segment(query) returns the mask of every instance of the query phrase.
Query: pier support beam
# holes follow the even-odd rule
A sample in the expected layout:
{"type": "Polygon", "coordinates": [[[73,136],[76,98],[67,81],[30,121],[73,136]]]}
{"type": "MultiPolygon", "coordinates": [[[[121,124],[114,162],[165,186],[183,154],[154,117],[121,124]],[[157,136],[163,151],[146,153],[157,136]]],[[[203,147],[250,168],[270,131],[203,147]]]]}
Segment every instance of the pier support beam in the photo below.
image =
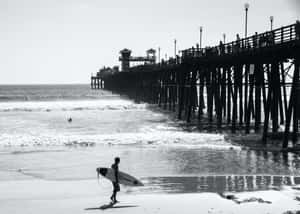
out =
{"type": "Polygon", "coordinates": [[[290,99],[287,112],[285,129],[283,145],[282,146],[283,148],[287,148],[290,135],[290,125],[292,118],[292,113],[293,115],[293,133],[292,138],[294,145],[297,141],[298,125],[298,122],[299,118],[297,118],[297,114],[299,106],[297,106],[299,97],[299,89],[297,88],[299,85],[299,74],[300,70],[299,65],[300,67],[300,62],[299,58],[295,60],[294,65],[294,72],[292,85],[290,99]]]}

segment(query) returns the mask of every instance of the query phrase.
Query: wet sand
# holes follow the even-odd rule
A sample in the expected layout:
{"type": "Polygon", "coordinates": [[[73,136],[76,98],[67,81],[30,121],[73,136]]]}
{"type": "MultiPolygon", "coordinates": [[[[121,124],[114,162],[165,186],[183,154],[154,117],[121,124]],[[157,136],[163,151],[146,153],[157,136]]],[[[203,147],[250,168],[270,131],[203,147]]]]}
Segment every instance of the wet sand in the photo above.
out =
{"type": "Polygon", "coordinates": [[[221,195],[217,193],[201,193],[179,194],[133,194],[123,189],[118,198],[120,202],[105,210],[101,209],[101,206],[108,204],[110,192],[98,184],[96,180],[67,181],[26,180],[28,181],[4,181],[0,182],[0,188],[1,192],[0,199],[0,213],[44,214],[53,213],[57,214],[61,213],[65,214],[88,213],[97,213],[104,211],[111,213],[128,213],[132,214],[153,213],[181,213],[197,214],[202,213],[276,213],[280,214],[289,211],[300,210],[300,203],[297,199],[300,195],[299,189],[295,187],[287,187],[280,190],[258,191],[235,193],[226,192],[221,195]]]}

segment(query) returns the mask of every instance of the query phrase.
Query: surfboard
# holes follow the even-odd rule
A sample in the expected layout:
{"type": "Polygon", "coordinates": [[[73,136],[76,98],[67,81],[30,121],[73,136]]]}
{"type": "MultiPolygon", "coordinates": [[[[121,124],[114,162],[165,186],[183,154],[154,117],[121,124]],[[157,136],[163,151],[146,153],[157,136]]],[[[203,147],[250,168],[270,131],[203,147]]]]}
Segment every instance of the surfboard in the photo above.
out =
{"type": "MultiPolygon", "coordinates": [[[[118,175],[119,179],[119,183],[124,185],[131,186],[144,186],[144,184],[136,178],[128,174],[121,171],[120,170],[118,175]]],[[[115,182],[115,178],[114,169],[110,168],[100,167],[96,169],[97,173],[102,175],[104,177],[111,181],[115,182]]]]}

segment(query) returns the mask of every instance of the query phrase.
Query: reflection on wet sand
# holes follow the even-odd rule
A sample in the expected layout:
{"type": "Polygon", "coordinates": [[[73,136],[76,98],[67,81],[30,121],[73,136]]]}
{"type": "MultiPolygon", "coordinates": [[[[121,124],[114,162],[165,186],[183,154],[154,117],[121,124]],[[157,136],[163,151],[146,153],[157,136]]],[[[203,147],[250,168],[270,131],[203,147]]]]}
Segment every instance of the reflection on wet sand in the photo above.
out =
{"type": "MultiPolygon", "coordinates": [[[[169,150],[167,154],[163,154],[171,164],[168,165],[173,167],[178,175],[182,174],[191,176],[214,175],[222,175],[226,174],[231,175],[243,174],[250,175],[299,175],[300,162],[299,155],[291,153],[268,152],[264,151],[242,150],[237,149],[227,150],[208,149],[202,148],[203,149],[183,150],[169,150]]],[[[163,178],[167,176],[159,176],[163,178]]]]}
{"type": "Polygon", "coordinates": [[[279,189],[283,186],[289,186],[296,185],[300,184],[300,177],[276,175],[220,175],[214,176],[208,175],[210,176],[190,177],[151,177],[146,179],[147,184],[143,191],[175,193],[183,193],[206,192],[218,192],[218,193],[227,191],[232,192],[255,191],[260,190],[279,189]]]}

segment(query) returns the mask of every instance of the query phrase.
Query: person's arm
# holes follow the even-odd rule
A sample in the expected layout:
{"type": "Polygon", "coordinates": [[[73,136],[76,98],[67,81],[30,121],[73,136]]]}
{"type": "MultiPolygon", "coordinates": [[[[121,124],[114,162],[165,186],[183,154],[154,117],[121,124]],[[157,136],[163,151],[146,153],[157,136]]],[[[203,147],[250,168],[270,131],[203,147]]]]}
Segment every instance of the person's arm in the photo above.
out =
{"type": "Polygon", "coordinates": [[[118,166],[116,166],[115,169],[115,173],[116,183],[119,183],[118,170],[119,172],[118,166]]]}

